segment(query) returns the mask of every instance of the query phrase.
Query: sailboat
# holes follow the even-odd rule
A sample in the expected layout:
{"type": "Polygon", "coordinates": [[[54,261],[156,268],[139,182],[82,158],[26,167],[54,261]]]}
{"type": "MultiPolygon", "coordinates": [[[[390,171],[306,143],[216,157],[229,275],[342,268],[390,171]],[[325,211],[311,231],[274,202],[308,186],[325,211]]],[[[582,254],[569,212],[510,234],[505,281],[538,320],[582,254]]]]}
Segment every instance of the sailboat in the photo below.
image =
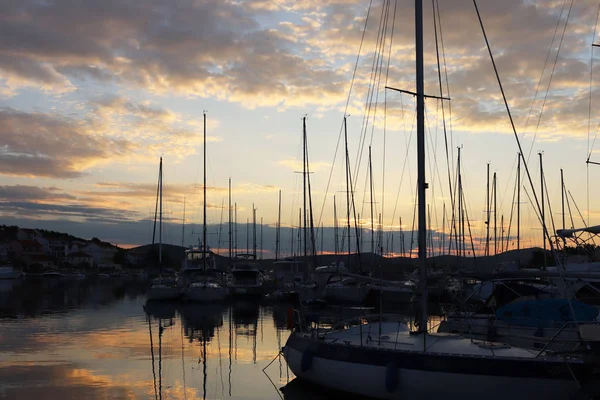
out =
{"type": "MultiPolygon", "coordinates": [[[[163,277],[162,254],[162,158],[161,156],[159,166],[158,191],[157,205],[159,209],[159,245],[158,247],[159,277],[154,279],[147,293],[147,300],[174,300],[179,298],[180,294],[180,290],[177,284],[176,278],[170,277],[163,277]]],[[[155,218],[155,228],[156,226],[156,216],[155,218]]],[[[153,238],[153,245],[154,243],[154,236],[153,238]]]]}
{"type": "Polygon", "coordinates": [[[205,302],[209,302],[220,301],[226,298],[228,294],[228,289],[222,285],[221,273],[216,267],[215,255],[206,244],[207,229],[206,226],[206,113],[204,113],[204,153],[203,160],[204,164],[203,197],[203,234],[202,241],[198,247],[186,250],[184,264],[181,271],[181,281],[184,288],[184,295],[187,300],[205,302]]]}
{"type": "Polygon", "coordinates": [[[537,352],[498,343],[468,339],[458,335],[428,333],[427,292],[427,258],[426,211],[424,87],[423,70],[423,0],[415,0],[416,73],[417,127],[418,201],[418,240],[420,279],[420,303],[418,331],[412,332],[407,323],[392,317],[384,319],[382,315],[362,319],[359,324],[323,332],[309,327],[300,320],[284,346],[283,353],[289,367],[298,378],[330,388],[355,394],[387,399],[444,397],[449,398],[484,396],[488,398],[514,399],[549,398],[564,399],[573,396],[584,386],[600,381],[598,365],[600,334],[599,325],[583,325],[579,327],[582,344],[578,352],[554,354],[544,348],[537,352]]]}

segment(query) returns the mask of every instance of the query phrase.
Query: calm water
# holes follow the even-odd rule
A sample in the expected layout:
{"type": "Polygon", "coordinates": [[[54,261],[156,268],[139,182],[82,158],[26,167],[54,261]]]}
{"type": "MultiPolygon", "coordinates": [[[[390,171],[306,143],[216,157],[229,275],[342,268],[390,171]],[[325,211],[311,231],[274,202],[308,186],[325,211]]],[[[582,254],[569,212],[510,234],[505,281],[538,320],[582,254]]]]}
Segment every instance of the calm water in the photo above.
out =
{"type": "Polygon", "coordinates": [[[133,280],[85,280],[77,281],[0,281],[0,398],[15,399],[201,399],[273,399],[330,398],[333,394],[295,380],[283,392],[278,390],[294,379],[282,357],[276,356],[288,337],[286,304],[260,304],[250,301],[233,301],[227,304],[213,305],[175,303],[147,303],[144,295],[146,283],[133,280]]]}

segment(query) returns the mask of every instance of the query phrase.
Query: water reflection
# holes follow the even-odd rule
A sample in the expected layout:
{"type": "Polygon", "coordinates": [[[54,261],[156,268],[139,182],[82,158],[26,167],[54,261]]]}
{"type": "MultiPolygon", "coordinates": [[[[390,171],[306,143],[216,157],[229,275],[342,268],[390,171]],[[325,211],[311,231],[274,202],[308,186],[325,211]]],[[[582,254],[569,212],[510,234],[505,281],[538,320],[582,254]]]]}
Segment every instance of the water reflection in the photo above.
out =
{"type": "MultiPolygon", "coordinates": [[[[145,296],[146,282],[133,279],[101,279],[68,280],[0,282],[0,398],[36,399],[42,397],[48,399],[80,398],[91,399],[120,398],[147,399],[224,399],[332,398],[331,392],[295,380],[282,357],[277,357],[289,334],[287,317],[289,305],[284,303],[261,303],[254,300],[237,299],[229,303],[213,304],[170,302],[147,302],[145,296]]],[[[365,309],[330,307],[310,310],[323,321],[365,314],[365,309]]]]}

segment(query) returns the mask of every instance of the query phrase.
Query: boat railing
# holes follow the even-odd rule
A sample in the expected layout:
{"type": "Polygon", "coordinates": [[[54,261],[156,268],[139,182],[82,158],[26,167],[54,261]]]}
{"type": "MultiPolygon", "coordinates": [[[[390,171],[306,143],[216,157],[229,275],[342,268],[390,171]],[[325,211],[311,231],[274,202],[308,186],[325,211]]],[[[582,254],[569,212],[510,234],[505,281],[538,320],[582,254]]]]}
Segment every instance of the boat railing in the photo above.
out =
{"type": "MultiPolygon", "coordinates": [[[[580,329],[584,326],[594,326],[598,329],[595,330],[595,341],[600,341],[599,333],[600,331],[600,321],[568,321],[560,328],[546,345],[542,347],[536,356],[536,358],[545,352],[553,342],[557,341],[560,334],[569,326],[573,325],[578,329],[578,333],[581,335],[582,330],[580,329]]],[[[589,338],[580,336],[580,338],[578,341],[580,345],[589,338]]],[[[576,346],[573,350],[577,350],[576,346]]]]}
{"type": "MultiPolygon", "coordinates": [[[[536,348],[543,348],[548,349],[552,343],[553,349],[560,348],[565,351],[569,351],[577,348],[581,343],[579,331],[567,328],[570,326],[578,324],[598,324],[598,321],[552,321],[541,319],[536,319],[525,317],[512,317],[508,320],[498,319],[494,315],[488,316],[482,315],[478,317],[471,313],[457,313],[450,319],[442,320],[447,323],[458,322],[458,329],[453,329],[452,332],[460,334],[467,334],[471,337],[476,337],[485,336],[485,341],[496,342],[502,342],[511,345],[516,341],[528,341],[534,343],[536,348]],[[487,332],[483,333],[473,329],[477,326],[476,321],[484,321],[488,324],[479,324],[480,329],[487,328],[487,332]],[[543,336],[544,329],[557,330],[552,336],[543,336]],[[535,329],[535,333],[532,335],[523,334],[530,330],[535,329]],[[498,326],[496,322],[505,322],[504,326],[498,326]],[[503,333],[499,332],[498,329],[504,329],[503,333]],[[465,329],[462,329],[463,325],[467,325],[465,329]]],[[[441,324],[441,320],[437,327],[441,324]]]]}

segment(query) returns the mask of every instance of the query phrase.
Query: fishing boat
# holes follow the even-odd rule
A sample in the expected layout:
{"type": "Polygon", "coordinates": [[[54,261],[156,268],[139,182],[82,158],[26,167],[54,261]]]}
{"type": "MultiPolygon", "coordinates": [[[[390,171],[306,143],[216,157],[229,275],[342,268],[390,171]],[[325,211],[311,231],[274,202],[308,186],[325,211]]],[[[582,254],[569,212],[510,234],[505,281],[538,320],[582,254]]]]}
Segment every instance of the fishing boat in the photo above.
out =
{"type": "Polygon", "coordinates": [[[305,323],[300,315],[295,331],[290,335],[283,349],[283,353],[288,365],[296,377],[330,388],[356,394],[386,399],[427,398],[470,398],[478,397],[510,399],[552,398],[563,399],[571,397],[584,387],[599,380],[598,358],[600,354],[600,327],[596,324],[582,324],[578,326],[581,339],[580,351],[556,354],[541,349],[537,352],[504,344],[468,339],[458,335],[433,333],[428,332],[427,291],[427,245],[425,123],[423,64],[423,0],[415,0],[416,76],[416,95],[418,239],[420,309],[417,313],[418,331],[412,331],[406,322],[381,315],[362,319],[356,325],[344,324],[335,329],[323,332],[305,323]]]}
{"type": "Polygon", "coordinates": [[[362,303],[365,299],[368,293],[368,286],[354,277],[345,277],[341,275],[331,275],[325,285],[323,293],[323,299],[329,302],[354,303],[362,303]]]}
{"type": "Polygon", "coordinates": [[[227,276],[227,286],[231,295],[263,295],[263,278],[254,254],[237,254],[232,261],[232,264],[230,272],[227,276]]]}
{"type": "MultiPolygon", "coordinates": [[[[157,200],[158,218],[158,234],[159,238],[158,249],[158,256],[159,276],[153,280],[150,287],[147,292],[147,300],[174,300],[180,298],[180,291],[175,277],[163,276],[162,253],[162,173],[163,171],[162,156],[159,163],[159,171],[157,200]]],[[[153,242],[153,247],[155,237],[157,220],[155,213],[153,242]]]]}

